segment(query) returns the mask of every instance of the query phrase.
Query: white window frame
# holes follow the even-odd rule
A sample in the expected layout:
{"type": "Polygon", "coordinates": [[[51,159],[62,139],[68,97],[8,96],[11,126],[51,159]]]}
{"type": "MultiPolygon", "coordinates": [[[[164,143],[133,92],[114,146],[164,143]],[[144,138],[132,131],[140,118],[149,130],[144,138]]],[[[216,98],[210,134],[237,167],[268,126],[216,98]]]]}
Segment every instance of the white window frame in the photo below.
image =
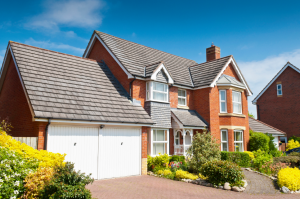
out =
{"type": "Polygon", "coordinates": [[[227,113],[227,97],[226,93],[227,94],[226,90],[219,90],[219,94],[220,106],[220,113],[227,113]],[[225,93],[225,101],[223,100],[221,100],[221,92],[224,92],[225,93]],[[225,102],[225,111],[226,112],[222,111],[222,108],[221,103],[224,102],[225,102]]]}
{"type": "Polygon", "coordinates": [[[227,145],[227,151],[229,151],[228,144],[228,130],[226,129],[221,129],[220,134],[221,132],[221,151],[225,151],[223,149],[223,143],[226,143],[227,145]],[[223,138],[222,133],[224,130],[226,133],[226,137],[227,141],[223,141],[222,138],[223,138]]]}
{"type": "Polygon", "coordinates": [[[234,130],[234,147],[234,151],[236,151],[236,145],[235,144],[238,143],[242,143],[242,151],[240,152],[244,152],[244,141],[243,132],[244,134],[243,130],[234,130]],[[236,132],[241,132],[242,136],[242,141],[235,141],[235,139],[236,135],[235,137],[236,132]]]}
{"type": "Polygon", "coordinates": [[[167,144],[167,149],[166,154],[170,155],[169,154],[169,129],[151,129],[151,156],[156,156],[159,154],[154,154],[153,151],[154,147],[152,146],[156,143],[163,143],[167,144]],[[167,133],[167,141],[154,141],[153,138],[154,140],[154,135],[155,131],[157,131],[158,130],[164,130],[165,133],[167,133]]]}
{"type": "Polygon", "coordinates": [[[281,96],[282,94],[283,96],[282,85],[283,84],[278,84],[276,85],[277,89],[277,95],[281,96]],[[278,88],[278,85],[280,85],[281,89],[278,88]],[[279,94],[279,91],[281,91],[281,94],[279,94]]]}
{"type": "Polygon", "coordinates": [[[242,103],[242,93],[237,91],[232,91],[232,101],[233,113],[238,114],[242,114],[243,110],[242,103]],[[233,98],[233,93],[238,93],[240,96],[241,102],[237,102],[233,101],[234,97],[233,98]],[[234,112],[234,106],[235,102],[236,104],[240,104],[241,108],[241,110],[240,108],[241,112],[234,112]]]}
{"type": "Polygon", "coordinates": [[[169,88],[168,84],[161,83],[159,82],[150,81],[146,83],[146,101],[155,101],[160,102],[169,103],[169,88]],[[153,98],[153,92],[162,93],[166,94],[166,101],[156,100],[153,98]],[[162,91],[158,91],[154,90],[154,84],[160,84],[164,85],[164,86],[166,90],[166,92],[162,91]]]}
{"type": "Polygon", "coordinates": [[[178,99],[183,99],[185,100],[185,104],[179,104],[179,100],[178,101],[178,105],[181,106],[187,106],[187,94],[186,90],[180,89],[178,89],[178,99]],[[179,95],[179,91],[183,91],[185,95],[184,97],[180,96],[179,95]]]}

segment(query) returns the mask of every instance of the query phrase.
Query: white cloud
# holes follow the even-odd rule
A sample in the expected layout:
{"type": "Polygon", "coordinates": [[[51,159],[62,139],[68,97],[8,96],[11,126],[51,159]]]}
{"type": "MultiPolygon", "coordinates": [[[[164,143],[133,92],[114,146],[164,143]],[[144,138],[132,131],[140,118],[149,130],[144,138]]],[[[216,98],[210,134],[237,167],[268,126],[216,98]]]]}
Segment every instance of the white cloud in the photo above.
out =
{"type": "Polygon", "coordinates": [[[51,41],[37,41],[32,38],[31,38],[27,40],[26,39],[25,44],[26,44],[43,48],[54,50],[64,50],[71,51],[80,56],[82,55],[85,49],[80,48],[72,46],[66,44],[50,42],[51,41]]]}
{"type": "Polygon", "coordinates": [[[256,115],[256,106],[252,105],[252,101],[261,91],[271,80],[281,69],[288,61],[294,65],[298,67],[300,66],[300,48],[291,52],[282,53],[282,54],[275,56],[268,57],[263,60],[258,61],[244,62],[238,61],[239,66],[241,69],[254,95],[248,98],[249,104],[249,112],[256,115]]]}
{"type": "Polygon", "coordinates": [[[60,31],[60,27],[64,26],[65,27],[84,27],[82,28],[90,27],[94,27],[100,25],[102,21],[102,16],[99,10],[104,7],[104,2],[101,0],[74,0],[52,1],[48,0],[46,4],[45,3],[46,11],[39,15],[34,17],[25,25],[27,28],[45,30],[49,31],[56,32],[60,31]]]}

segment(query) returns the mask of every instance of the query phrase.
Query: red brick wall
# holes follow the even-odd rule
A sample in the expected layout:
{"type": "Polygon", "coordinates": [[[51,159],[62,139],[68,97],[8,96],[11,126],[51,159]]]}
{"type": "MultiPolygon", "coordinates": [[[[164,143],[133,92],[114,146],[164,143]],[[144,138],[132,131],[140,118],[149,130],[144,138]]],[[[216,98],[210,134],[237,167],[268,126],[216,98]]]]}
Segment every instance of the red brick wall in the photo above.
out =
{"type": "Polygon", "coordinates": [[[10,60],[9,66],[7,72],[1,93],[0,94],[0,115],[1,119],[8,118],[14,128],[12,130],[9,134],[15,137],[39,137],[39,125],[44,125],[44,123],[32,122],[32,116],[22,85],[15,66],[13,60],[9,58],[7,61],[10,60]]]}
{"type": "Polygon", "coordinates": [[[109,68],[113,74],[127,91],[129,94],[129,87],[130,81],[131,81],[123,70],[119,65],[114,59],[100,42],[96,39],[95,43],[88,57],[88,58],[96,60],[99,62],[103,60],[109,68]]]}
{"type": "Polygon", "coordinates": [[[264,93],[258,100],[257,103],[259,110],[258,112],[260,120],[285,132],[286,132],[288,137],[290,137],[294,135],[300,137],[300,99],[300,74],[293,69],[288,67],[264,93]],[[277,89],[276,85],[278,81],[282,83],[283,94],[282,97],[277,97],[277,89]]]}

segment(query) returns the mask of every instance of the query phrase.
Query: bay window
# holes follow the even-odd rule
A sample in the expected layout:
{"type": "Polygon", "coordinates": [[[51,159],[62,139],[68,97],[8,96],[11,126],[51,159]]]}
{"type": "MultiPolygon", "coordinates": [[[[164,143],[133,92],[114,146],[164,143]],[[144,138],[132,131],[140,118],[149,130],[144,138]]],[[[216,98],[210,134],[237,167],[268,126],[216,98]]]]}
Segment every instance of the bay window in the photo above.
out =
{"type": "Polygon", "coordinates": [[[221,151],[228,151],[228,131],[226,130],[221,130],[221,151]]]}
{"type": "Polygon", "coordinates": [[[147,82],[146,87],[147,93],[146,91],[146,96],[147,100],[150,100],[164,102],[168,102],[168,85],[163,83],[155,82],[147,82]]]}
{"type": "Polygon", "coordinates": [[[241,92],[232,91],[234,92],[232,92],[233,104],[233,113],[240,114],[242,114],[242,103],[241,96],[241,92]]]}
{"type": "Polygon", "coordinates": [[[234,133],[234,145],[235,151],[239,152],[243,152],[244,151],[243,144],[243,131],[239,130],[235,130],[234,133]]]}
{"type": "Polygon", "coordinates": [[[161,154],[169,154],[169,145],[168,147],[169,139],[168,130],[164,129],[152,129],[152,153],[151,153],[153,156],[161,154]]]}
{"type": "Polygon", "coordinates": [[[186,90],[180,90],[179,88],[178,93],[178,105],[186,106],[186,90]]]}
{"type": "Polygon", "coordinates": [[[221,90],[219,91],[220,105],[220,112],[223,113],[227,113],[227,109],[226,94],[226,90],[221,90]]]}

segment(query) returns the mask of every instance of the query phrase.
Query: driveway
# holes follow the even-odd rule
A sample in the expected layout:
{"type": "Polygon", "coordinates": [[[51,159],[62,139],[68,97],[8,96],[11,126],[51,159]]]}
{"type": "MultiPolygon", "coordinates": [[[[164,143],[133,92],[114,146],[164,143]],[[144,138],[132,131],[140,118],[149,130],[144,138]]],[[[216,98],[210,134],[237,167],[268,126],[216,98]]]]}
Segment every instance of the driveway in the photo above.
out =
{"type": "Polygon", "coordinates": [[[294,198],[299,198],[300,194],[258,194],[240,193],[236,192],[217,189],[210,187],[206,187],[198,185],[191,184],[183,182],[170,180],[151,176],[131,176],[133,177],[128,177],[104,180],[98,180],[91,184],[86,187],[91,190],[93,198],[111,198],[109,199],[118,198],[126,198],[130,199],[135,198],[139,199],[148,198],[170,198],[175,199],[192,198],[211,199],[216,198],[220,199],[224,198],[230,198],[234,199],[238,198],[249,199],[255,198],[259,199],[294,198]]]}

